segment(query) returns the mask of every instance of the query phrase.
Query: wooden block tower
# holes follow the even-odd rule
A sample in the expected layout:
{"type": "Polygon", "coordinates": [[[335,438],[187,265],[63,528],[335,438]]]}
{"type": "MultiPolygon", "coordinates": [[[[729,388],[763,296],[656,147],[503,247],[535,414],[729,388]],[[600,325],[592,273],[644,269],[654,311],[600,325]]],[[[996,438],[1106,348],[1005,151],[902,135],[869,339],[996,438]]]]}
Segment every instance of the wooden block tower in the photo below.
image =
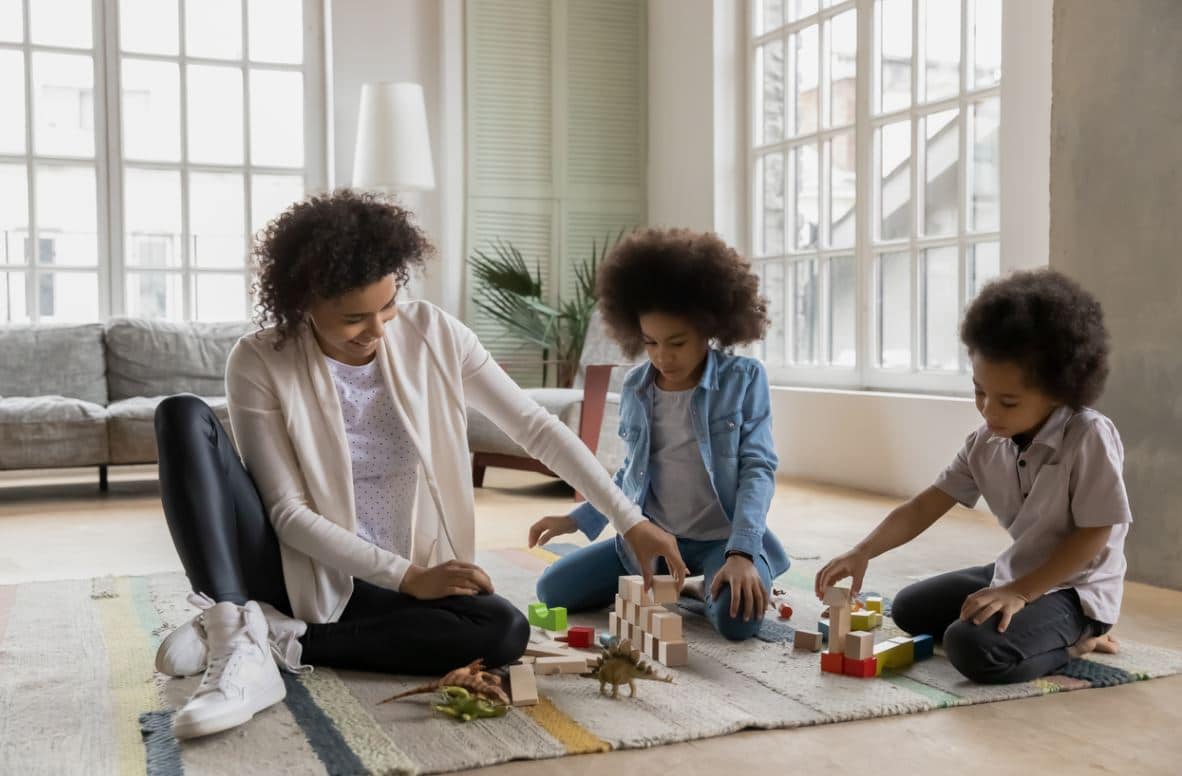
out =
{"type": "Polygon", "coordinates": [[[665,605],[677,603],[679,592],[673,576],[655,576],[651,591],[644,590],[643,576],[620,576],[614,611],[609,614],[609,632],[620,639],[630,641],[634,648],[641,649],[645,655],[669,667],[685,666],[688,662],[688,647],[683,637],[681,616],[668,610],[665,605]]]}

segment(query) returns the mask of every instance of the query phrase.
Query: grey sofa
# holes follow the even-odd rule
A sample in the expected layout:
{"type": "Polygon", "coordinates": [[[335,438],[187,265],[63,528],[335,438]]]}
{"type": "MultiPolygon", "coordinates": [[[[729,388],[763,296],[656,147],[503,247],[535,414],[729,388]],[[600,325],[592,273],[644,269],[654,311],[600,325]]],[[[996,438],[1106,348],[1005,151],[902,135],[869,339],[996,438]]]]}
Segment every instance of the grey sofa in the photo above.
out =
{"type": "Polygon", "coordinates": [[[229,428],[223,387],[225,363],[232,345],[252,326],[248,323],[188,324],[121,318],[105,324],[0,326],[0,470],[99,466],[100,486],[105,490],[108,465],[155,463],[157,458],[154,428],[154,408],[166,396],[187,391],[202,397],[229,428]]]}

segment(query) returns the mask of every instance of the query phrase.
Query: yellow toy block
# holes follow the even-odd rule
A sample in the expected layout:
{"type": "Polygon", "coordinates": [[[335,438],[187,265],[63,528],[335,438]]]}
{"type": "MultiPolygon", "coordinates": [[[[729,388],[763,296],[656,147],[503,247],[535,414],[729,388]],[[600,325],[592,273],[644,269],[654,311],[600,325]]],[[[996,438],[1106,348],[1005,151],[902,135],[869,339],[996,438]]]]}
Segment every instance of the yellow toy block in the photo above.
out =
{"type": "Polygon", "coordinates": [[[895,669],[904,668],[914,663],[914,645],[909,637],[900,637],[875,645],[874,654],[882,667],[895,669]]]}
{"type": "Polygon", "coordinates": [[[867,596],[865,602],[865,609],[879,613],[883,613],[883,600],[881,596],[867,596]]]}
{"type": "Polygon", "coordinates": [[[875,626],[875,612],[868,610],[863,610],[850,613],[850,626],[852,630],[859,631],[871,631],[875,626]]]}

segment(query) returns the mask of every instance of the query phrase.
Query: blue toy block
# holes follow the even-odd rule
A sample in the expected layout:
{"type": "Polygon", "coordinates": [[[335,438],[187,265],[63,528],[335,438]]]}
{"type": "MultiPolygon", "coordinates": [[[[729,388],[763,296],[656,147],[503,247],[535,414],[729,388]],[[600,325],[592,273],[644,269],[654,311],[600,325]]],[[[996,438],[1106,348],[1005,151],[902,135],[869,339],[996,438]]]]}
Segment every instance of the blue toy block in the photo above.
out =
{"type": "Polygon", "coordinates": [[[915,636],[912,640],[914,647],[914,660],[917,662],[932,657],[934,650],[934,640],[932,636],[924,634],[924,635],[915,636]]]}
{"type": "Polygon", "coordinates": [[[598,639],[601,646],[607,649],[611,649],[619,640],[617,636],[606,632],[604,633],[600,633],[598,639]]]}

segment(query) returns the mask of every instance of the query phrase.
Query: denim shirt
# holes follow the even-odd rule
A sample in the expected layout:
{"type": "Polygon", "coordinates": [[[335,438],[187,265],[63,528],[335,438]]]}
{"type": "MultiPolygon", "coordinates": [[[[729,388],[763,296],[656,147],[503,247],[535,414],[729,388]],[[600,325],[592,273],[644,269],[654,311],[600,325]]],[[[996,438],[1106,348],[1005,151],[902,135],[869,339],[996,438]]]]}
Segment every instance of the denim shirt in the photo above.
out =
{"type": "MultiPolygon", "coordinates": [[[[768,380],[762,363],[751,358],[726,354],[712,348],[707,355],[706,367],[691,400],[691,414],[705,469],[725,514],[733,526],[726,548],[766,559],[774,578],[787,570],[790,562],[782,545],[765,524],[774,490],[778,458],[774,449],[768,380]]],[[[627,454],[613,481],[631,501],[643,507],[650,485],[649,465],[655,368],[649,362],[633,369],[625,378],[620,399],[620,435],[625,441],[627,454]]],[[[583,503],[569,515],[591,541],[598,536],[609,520],[589,503],[583,503]]],[[[635,570],[635,562],[625,542],[617,536],[617,550],[626,568],[635,570]]]]}

